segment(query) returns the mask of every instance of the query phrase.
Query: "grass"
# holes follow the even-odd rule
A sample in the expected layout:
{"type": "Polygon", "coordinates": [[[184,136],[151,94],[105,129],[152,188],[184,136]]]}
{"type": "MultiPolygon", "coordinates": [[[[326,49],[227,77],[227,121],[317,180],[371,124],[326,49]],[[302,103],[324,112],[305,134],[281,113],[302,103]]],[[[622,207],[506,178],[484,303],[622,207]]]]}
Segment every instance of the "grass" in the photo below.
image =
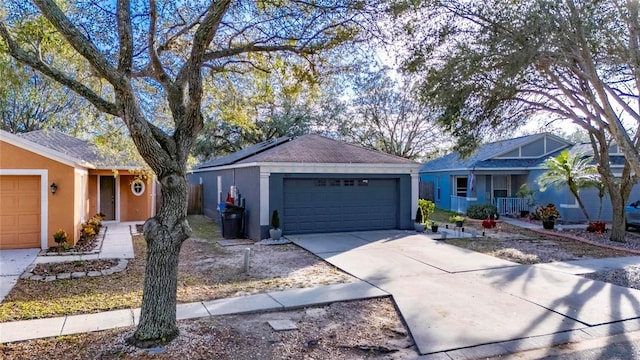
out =
{"type": "MultiPolygon", "coordinates": [[[[266,265],[276,262],[278,254],[288,251],[297,259],[307,259],[307,263],[301,263],[298,267],[286,268],[280,273],[267,274],[262,270],[246,274],[242,271],[242,254],[244,247],[223,247],[217,244],[217,240],[221,238],[218,225],[206,217],[197,215],[188,217],[193,230],[192,238],[184,242],[180,254],[177,296],[178,303],[212,300],[227,297],[294,287],[306,287],[301,279],[291,280],[289,273],[307,266],[318,265],[325,275],[331,275],[335,271],[316,257],[293,245],[283,245],[275,249],[271,247],[259,247],[257,253],[252,251],[252,259],[262,256],[266,265]]],[[[0,305],[0,322],[94,313],[105,311],[140,307],[141,303],[145,265],[146,243],[142,235],[135,235],[133,239],[135,258],[130,260],[126,270],[109,276],[92,277],[44,282],[21,279],[0,305]]]]}

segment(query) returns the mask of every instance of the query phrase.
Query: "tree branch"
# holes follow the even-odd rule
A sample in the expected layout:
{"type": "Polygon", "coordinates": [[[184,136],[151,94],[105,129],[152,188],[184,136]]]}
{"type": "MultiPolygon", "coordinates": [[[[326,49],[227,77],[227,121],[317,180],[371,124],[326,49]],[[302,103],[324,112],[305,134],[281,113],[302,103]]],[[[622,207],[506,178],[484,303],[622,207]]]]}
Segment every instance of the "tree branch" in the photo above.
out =
{"type": "Polygon", "coordinates": [[[77,81],[72,79],[65,74],[58,70],[50,67],[40,59],[24,51],[11,37],[4,23],[0,23],[0,36],[4,39],[8,46],[9,53],[17,60],[39,71],[69,88],[79,95],[85,98],[101,111],[118,117],[122,116],[115,104],[103,99],[89,88],[77,81]]]}
{"type": "Polygon", "coordinates": [[[65,15],[57,5],[54,0],[34,0],[34,3],[40,8],[41,12],[74,49],[88,61],[98,72],[103,77],[115,87],[122,87],[126,85],[126,80],[122,78],[118,72],[106,59],[98,50],[89,39],[82,34],[77,28],[65,15]]]}

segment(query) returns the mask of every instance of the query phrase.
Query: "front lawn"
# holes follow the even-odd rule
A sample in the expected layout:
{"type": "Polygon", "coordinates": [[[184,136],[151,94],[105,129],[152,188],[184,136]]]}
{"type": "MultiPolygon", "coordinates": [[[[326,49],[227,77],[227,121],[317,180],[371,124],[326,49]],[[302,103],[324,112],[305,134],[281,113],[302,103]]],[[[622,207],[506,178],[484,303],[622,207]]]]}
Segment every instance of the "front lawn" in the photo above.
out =
{"type": "MultiPolygon", "coordinates": [[[[303,287],[352,281],[351,277],[335,269],[317,257],[292,244],[275,246],[249,245],[222,247],[215,242],[220,238],[219,226],[206,217],[195,215],[188,218],[194,233],[183,245],[180,256],[177,297],[180,303],[201,301],[295,287],[303,287]],[[248,274],[243,272],[244,249],[248,246],[251,250],[250,270],[248,274]]],[[[135,258],[130,260],[125,271],[108,276],[44,282],[29,280],[20,280],[0,305],[0,322],[90,313],[119,309],[139,307],[141,303],[145,263],[146,244],[142,235],[133,236],[135,258]]]]}

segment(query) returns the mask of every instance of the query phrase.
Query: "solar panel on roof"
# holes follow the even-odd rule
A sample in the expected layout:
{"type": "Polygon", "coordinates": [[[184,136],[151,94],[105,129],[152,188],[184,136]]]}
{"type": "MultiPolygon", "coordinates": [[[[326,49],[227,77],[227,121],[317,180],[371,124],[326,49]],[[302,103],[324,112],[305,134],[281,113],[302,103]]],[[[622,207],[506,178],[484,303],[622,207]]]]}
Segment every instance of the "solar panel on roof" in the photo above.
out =
{"type": "Polygon", "coordinates": [[[292,138],[286,137],[279,137],[281,138],[272,139],[252,146],[238,151],[226,156],[206,162],[198,166],[197,169],[201,169],[206,168],[222,166],[233,164],[246,158],[264,151],[274,147],[280,144],[290,140],[292,138]]]}

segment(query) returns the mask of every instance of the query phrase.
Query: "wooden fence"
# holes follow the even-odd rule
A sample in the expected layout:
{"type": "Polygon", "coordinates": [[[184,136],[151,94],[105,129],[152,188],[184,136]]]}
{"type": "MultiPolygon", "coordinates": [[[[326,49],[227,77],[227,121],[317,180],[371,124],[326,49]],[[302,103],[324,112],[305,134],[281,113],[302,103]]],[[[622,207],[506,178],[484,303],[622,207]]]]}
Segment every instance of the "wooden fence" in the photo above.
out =
{"type": "Polygon", "coordinates": [[[434,183],[432,182],[420,182],[419,185],[419,198],[427,200],[434,201],[434,183]]]}
{"type": "Polygon", "coordinates": [[[187,213],[190,214],[202,214],[203,206],[203,184],[189,184],[188,206],[187,213]]]}

